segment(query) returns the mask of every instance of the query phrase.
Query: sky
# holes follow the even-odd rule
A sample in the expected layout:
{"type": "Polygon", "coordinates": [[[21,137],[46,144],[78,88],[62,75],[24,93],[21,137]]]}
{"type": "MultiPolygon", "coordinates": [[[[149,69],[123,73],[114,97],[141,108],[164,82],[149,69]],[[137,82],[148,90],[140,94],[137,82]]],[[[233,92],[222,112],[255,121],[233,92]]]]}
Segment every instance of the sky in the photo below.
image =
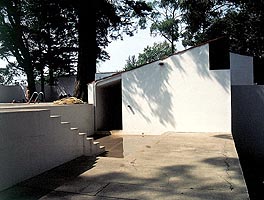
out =
{"type": "MultiPolygon", "coordinates": [[[[165,40],[163,37],[159,36],[156,37],[150,36],[149,28],[144,30],[140,30],[131,37],[125,35],[123,40],[120,40],[112,41],[106,49],[110,56],[110,60],[104,61],[106,62],[101,62],[97,67],[97,72],[116,72],[121,70],[125,67],[126,61],[127,60],[129,56],[133,56],[134,55],[137,57],[139,53],[143,53],[144,48],[148,46],[152,46],[155,42],[157,43],[162,42],[165,40]]],[[[0,68],[5,66],[6,62],[0,60],[0,68]]],[[[179,44],[176,45],[177,50],[181,50],[184,48],[179,44]]]]}
{"type": "Polygon", "coordinates": [[[156,43],[163,42],[165,39],[159,36],[158,37],[154,37],[150,36],[149,29],[144,29],[146,30],[140,30],[131,37],[125,35],[123,40],[120,40],[112,41],[106,49],[110,56],[110,60],[103,62],[98,66],[97,67],[97,72],[115,72],[123,69],[124,68],[129,56],[135,55],[137,59],[137,57],[139,53],[143,53],[144,48],[148,47],[146,46],[152,46],[156,41],[156,43]]]}
{"type": "MultiPolygon", "coordinates": [[[[140,30],[131,37],[125,35],[123,40],[120,40],[112,41],[106,49],[110,56],[110,60],[100,63],[97,67],[97,72],[114,72],[122,70],[124,68],[129,56],[135,55],[137,59],[137,57],[139,53],[143,53],[144,48],[148,46],[152,46],[155,42],[157,43],[165,41],[164,37],[158,36],[156,37],[150,36],[150,32],[149,28],[144,30],[140,30]]],[[[177,50],[179,51],[184,49],[184,48],[179,41],[176,45],[177,50]]]]}
{"type": "Polygon", "coordinates": [[[0,68],[5,68],[6,64],[7,64],[6,61],[0,59],[0,68]]]}

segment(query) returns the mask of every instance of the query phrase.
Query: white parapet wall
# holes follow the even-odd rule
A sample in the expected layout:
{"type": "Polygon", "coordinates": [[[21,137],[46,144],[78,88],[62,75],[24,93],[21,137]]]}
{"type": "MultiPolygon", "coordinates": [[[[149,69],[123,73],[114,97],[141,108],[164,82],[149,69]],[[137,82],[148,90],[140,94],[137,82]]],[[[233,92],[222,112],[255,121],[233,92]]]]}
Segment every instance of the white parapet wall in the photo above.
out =
{"type": "Polygon", "coordinates": [[[25,93],[23,89],[20,85],[13,85],[9,86],[5,85],[0,85],[0,103],[10,103],[14,101],[19,102],[25,102],[25,93]]]}
{"type": "Polygon", "coordinates": [[[77,127],[81,133],[82,132],[87,133],[88,137],[89,136],[94,134],[94,109],[93,105],[89,104],[83,104],[63,105],[55,105],[53,104],[52,106],[46,107],[51,110],[51,114],[54,115],[61,115],[62,121],[65,121],[70,122],[72,127],[77,127]]]}
{"type": "Polygon", "coordinates": [[[60,115],[62,121],[70,122],[72,128],[73,127],[77,127],[80,132],[85,132],[88,136],[93,134],[94,132],[94,106],[91,104],[67,104],[69,105],[64,104],[60,105],[52,103],[33,103],[29,104],[25,103],[23,104],[17,103],[19,104],[0,104],[0,107],[8,109],[29,109],[27,108],[34,109],[34,108],[41,109],[49,109],[51,113],[51,115],[60,115]]]}
{"type": "Polygon", "coordinates": [[[230,53],[230,60],[231,78],[231,85],[253,85],[254,80],[253,71],[253,57],[242,55],[237,54],[233,53],[230,53]]]}
{"type": "Polygon", "coordinates": [[[50,117],[50,110],[32,109],[1,109],[0,114],[0,190],[7,188],[19,182],[32,177],[61,164],[83,155],[83,138],[78,135],[78,131],[71,130],[68,124],[61,124],[61,117],[50,117]]]}
{"type": "Polygon", "coordinates": [[[124,132],[133,133],[131,132],[160,133],[165,131],[188,132],[231,132],[231,105],[230,70],[210,70],[209,67],[209,44],[191,49],[167,58],[161,61],[154,62],[139,68],[127,72],[122,74],[122,114],[123,128],[124,132]]]}

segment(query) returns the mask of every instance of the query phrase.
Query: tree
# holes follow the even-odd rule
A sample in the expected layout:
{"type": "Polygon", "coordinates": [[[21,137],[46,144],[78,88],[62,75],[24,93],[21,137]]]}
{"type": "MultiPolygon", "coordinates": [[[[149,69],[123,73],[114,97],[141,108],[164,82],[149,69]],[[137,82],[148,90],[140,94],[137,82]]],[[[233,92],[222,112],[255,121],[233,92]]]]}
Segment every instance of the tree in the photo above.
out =
{"type": "Polygon", "coordinates": [[[111,39],[117,39],[122,38],[122,34],[127,34],[132,36],[134,31],[137,29],[138,23],[134,20],[137,18],[143,18],[150,11],[150,7],[145,2],[130,0],[115,0],[111,1],[105,0],[98,0],[93,2],[90,6],[90,12],[87,12],[86,6],[86,2],[80,0],[78,1],[74,0],[73,4],[77,11],[79,19],[78,29],[79,37],[79,48],[77,72],[77,80],[76,82],[74,96],[83,100],[83,101],[87,101],[88,96],[87,91],[87,84],[94,81],[96,69],[96,59],[103,60],[109,57],[107,53],[103,50],[109,43],[111,39]],[[86,27],[88,23],[90,27],[86,27]]]}
{"type": "Polygon", "coordinates": [[[23,75],[23,71],[19,70],[15,65],[14,67],[15,63],[10,63],[8,64],[7,64],[5,68],[0,68],[0,84],[15,84],[17,82],[16,77],[18,77],[22,75],[23,75]]]}
{"type": "Polygon", "coordinates": [[[14,56],[18,63],[19,67],[21,67],[26,74],[28,82],[29,88],[33,91],[35,91],[35,86],[32,60],[31,56],[29,52],[29,47],[30,45],[28,39],[27,41],[28,36],[27,32],[24,26],[30,22],[26,19],[24,10],[22,8],[25,1],[13,0],[2,0],[0,3],[0,31],[1,55],[7,59],[10,56],[14,56]]]}
{"type": "Polygon", "coordinates": [[[262,57],[264,56],[263,48],[264,44],[263,30],[264,28],[264,17],[263,12],[264,6],[264,2],[260,0],[253,1],[241,0],[243,1],[231,0],[209,0],[207,1],[200,0],[196,1],[183,1],[180,6],[182,10],[183,14],[182,20],[186,25],[185,31],[182,35],[184,39],[183,45],[193,45],[219,37],[224,36],[228,37],[230,40],[230,50],[239,53],[253,56],[262,57]]]}
{"type": "Polygon", "coordinates": [[[148,46],[145,48],[144,47],[143,53],[141,53],[139,54],[137,60],[134,55],[131,58],[130,55],[125,66],[124,70],[129,70],[148,63],[162,59],[170,55],[171,55],[171,47],[169,43],[165,41],[161,43],[154,43],[154,45],[152,47],[148,46]]]}
{"type": "Polygon", "coordinates": [[[179,40],[180,36],[181,28],[181,14],[179,8],[179,2],[174,0],[154,0],[150,5],[152,8],[152,12],[149,18],[148,18],[151,23],[150,32],[153,36],[160,35],[163,37],[170,43],[171,47],[171,53],[175,53],[175,43],[179,40]]]}
{"type": "Polygon", "coordinates": [[[72,10],[68,9],[69,10],[64,9],[60,6],[59,1],[53,0],[9,0],[3,0],[0,4],[0,41],[1,45],[0,54],[2,58],[8,59],[10,56],[15,57],[18,64],[17,67],[23,70],[26,74],[29,87],[31,92],[35,91],[35,79],[39,72],[42,81],[42,91],[44,88],[44,68],[49,68],[50,82],[53,80],[53,72],[57,70],[64,70],[69,72],[76,62],[77,42],[76,36],[77,32],[75,27],[76,21],[76,17],[72,10]]]}
{"type": "Polygon", "coordinates": [[[150,8],[144,2],[131,0],[114,1],[102,0],[97,0],[90,4],[89,11],[87,12],[86,2],[79,0],[4,0],[0,2],[0,31],[1,55],[8,59],[8,56],[14,56],[18,62],[18,66],[26,73],[29,87],[31,91],[35,91],[35,84],[36,72],[38,72],[43,79],[44,68],[49,67],[49,72],[50,82],[52,82],[53,74],[60,66],[69,71],[72,63],[76,58],[78,49],[77,81],[75,95],[83,100],[87,100],[87,83],[94,80],[96,69],[96,59],[103,60],[108,58],[108,54],[104,50],[110,41],[109,39],[113,39],[122,38],[122,32],[133,36],[133,31],[137,30],[137,24],[135,20],[138,17],[143,17],[150,8]]]}

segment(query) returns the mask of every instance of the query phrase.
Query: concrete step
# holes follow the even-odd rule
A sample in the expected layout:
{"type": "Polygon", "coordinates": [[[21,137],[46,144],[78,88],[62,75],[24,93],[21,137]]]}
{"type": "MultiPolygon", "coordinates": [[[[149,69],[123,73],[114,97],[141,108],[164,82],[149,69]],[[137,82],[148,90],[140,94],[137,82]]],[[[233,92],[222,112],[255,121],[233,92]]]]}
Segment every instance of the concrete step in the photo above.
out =
{"type": "Polygon", "coordinates": [[[105,136],[111,135],[111,131],[96,131],[95,130],[94,135],[98,135],[105,136]]]}
{"type": "Polygon", "coordinates": [[[61,122],[61,116],[59,115],[51,115],[49,116],[51,120],[54,125],[59,125],[61,122]]]}
{"type": "Polygon", "coordinates": [[[98,141],[93,141],[95,140],[91,137],[87,137],[85,141],[86,141],[84,145],[84,155],[89,156],[96,156],[103,153],[104,151],[105,153],[105,147],[101,145],[100,144],[98,141]]]}
{"type": "Polygon", "coordinates": [[[86,140],[92,145],[94,141],[94,139],[90,137],[87,137],[86,140]]]}
{"type": "Polygon", "coordinates": [[[51,118],[60,118],[62,116],[60,115],[50,115],[51,118]]]}
{"type": "Polygon", "coordinates": [[[62,121],[61,124],[70,124],[70,122],[64,121],[62,121]]]}
{"type": "Polygon", "coordinates": [[[79,134],[78,132],[79,136],[86,136],[87,134],[88,133],[83,133],[79,132],[79,134]]]}
{"type": "Polygon", "coordinates": [[[99,155],[105,152],[106,150],[105,151],[105,146],[102,145],[100,146],[99,147],[97,155],[99,155]]]}

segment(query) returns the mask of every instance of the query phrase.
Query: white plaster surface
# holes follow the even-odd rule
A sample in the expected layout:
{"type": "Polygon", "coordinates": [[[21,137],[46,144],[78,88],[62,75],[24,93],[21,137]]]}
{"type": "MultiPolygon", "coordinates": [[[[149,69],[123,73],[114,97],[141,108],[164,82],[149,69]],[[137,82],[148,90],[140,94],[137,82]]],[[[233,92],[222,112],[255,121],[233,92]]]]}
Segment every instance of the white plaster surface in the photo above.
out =
{"type": "Polygon", "coordinates": [[[123,128],[124,132],[141,132],[154,134],[167,131],[186,132],[231,132],[231,105],[230,82],[230,70],[219,70],[209,71],[209,65],[208,44],[200,46],[170,57],[163,60],[164,65],[158,65],[159,61],[144,66],[122,74],[122,97],[123,101],[122,106],[123,128]]]}
{"type": "Polygon", "coordinates": [[[77,127],[80,132],[84,132],[88,135],[92,135],[94,132],[94,109],[93,105],[89,104],[79,104],[63,105],[59,105],[51,103],[43,103],[29,104],[25,103],[23,104],[17,103],[19,104],[0,104],[0,108],[17,109],[26,109],[28,108],[33,109],[37,108],[38,109],[49,109],[51,113],[51,115],[61,115],[61,120],[63,121],[70,122],[70,126],[73,127],[77,127]]]}
{"type": "Polygon", "coordinates": [[[50,118],[50,110],[24,109],[20,110],[10,109],[8,110],[1,110],[0,115],[0,185],[0,190],[7,188],[19,182],[43,172],[82,155],[83,153],[83,146],[82,137],[78,136],[78,131],[72,131],[66,126],[60,124],[61,118],[50,118]]]}
{"type": "Polygon", "coordinates": [[[100,148],[100,144],[94,144],[92,140],[86,140],[86,135],[79,135],[80,132],[88,131],[88,135],[93,133],[93,106],[87,104],[65,105],[46,104],[0,104],[0,191],[24,180],[32,177],[85,154],[91,156],[99,154],[104,150],[100,148]],[[67,121],[71,123],[62,124],[61,121],[67,121]],[[71,130],[72,126],[77,128],[71,130]]]}
{"type": "Polygon", "coordinates": [[[10,103],[14,100],[22,102],[23,99],[26,100],[24,91],[21,86],[17,85],[8,86],[0,85],[0,103],[10,103]]]}
{"type": "Polygon", "coordinates": [[[87,85],[88,91],[88,103],[90,104],[94,104],[94,83],[91,83],[87,85]]]}
{"type": "Polygon", "coordinates": [[[52,106],[48,108],[51,110],[51,115],[61,115],[61,117],[62,121],[66,121],[71,123],[71,127],[78,127],[79,131],[82,132],[87,133],[87,135],[92,135],[94,132],[94,109],[93,105],[89,104],[76,104],[72,105],[68,105],[52,106]]]}
{"type": "Polygon", "coordinates": [[[231,77],[231,85],[253,85],[254,80],[253,79],[253,57],[242,55],[231,53],[230,54],[230,59],[231,77]]]}

